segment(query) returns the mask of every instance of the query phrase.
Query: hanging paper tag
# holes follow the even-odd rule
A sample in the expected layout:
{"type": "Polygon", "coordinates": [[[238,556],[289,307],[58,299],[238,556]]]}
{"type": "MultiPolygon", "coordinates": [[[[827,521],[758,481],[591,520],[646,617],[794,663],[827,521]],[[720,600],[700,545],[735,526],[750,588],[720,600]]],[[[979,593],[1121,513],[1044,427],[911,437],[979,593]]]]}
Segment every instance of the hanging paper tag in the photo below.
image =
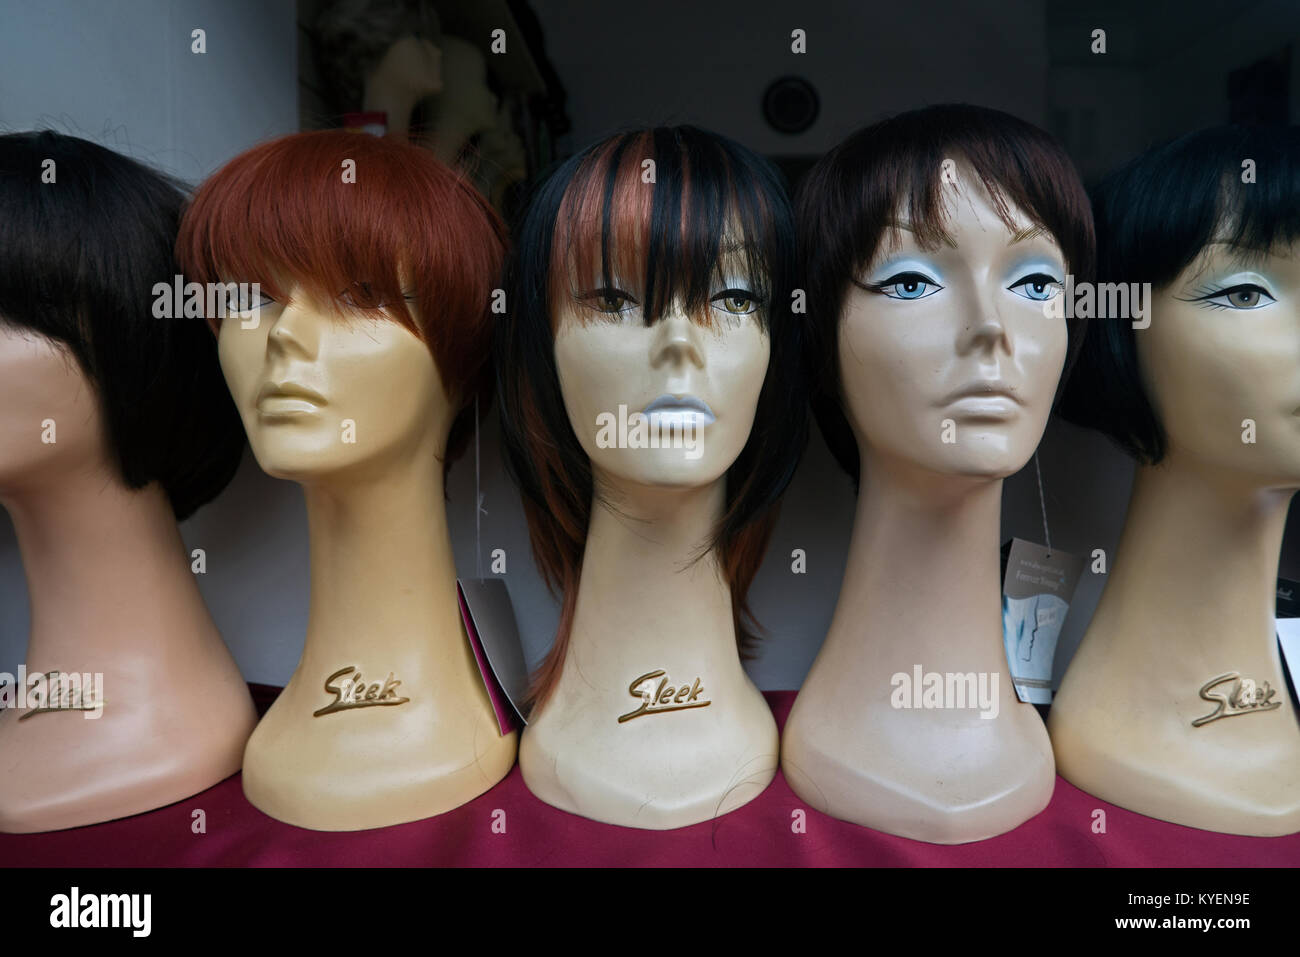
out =
{"type": "Polygon", "coordinates": [[[1073,554],[1014,538],[1003,547],[1004,573],[1002,608],[1004,645],[1009,669],[1019,700],[1039,704],[1050,704],[1052,697],[1051,683],[1056,646],[1082,569],[1082,560],[1073,554]]]}
{"type": "Polygon", "coordinates": [[[527,689],[528,675],[513,609],[505,583],[499,579],[458,579],[457,586],[460,611],[473,652],[503,735],[527,725],[520,704],[527,689]]]}

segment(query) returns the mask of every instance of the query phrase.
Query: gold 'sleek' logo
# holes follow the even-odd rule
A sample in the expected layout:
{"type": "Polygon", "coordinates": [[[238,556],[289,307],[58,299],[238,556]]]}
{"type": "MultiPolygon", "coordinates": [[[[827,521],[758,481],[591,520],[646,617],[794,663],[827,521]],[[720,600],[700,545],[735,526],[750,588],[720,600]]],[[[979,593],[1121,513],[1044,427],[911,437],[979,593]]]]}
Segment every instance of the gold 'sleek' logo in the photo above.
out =
{"type": "Polygon", "coordinates": [[[1266,681],[1258,685],[1253,679],[1241,677],[1238,672],[1229,672],[1208,680],[1199,690],[1199,696],[1206,701],[1216,705],[1216,710],[1191,722],[1193,727],[1200,727],[1217,719],[1278,709],[1282,702],[1272,700],[1277,691],[1266,681]],[[1213,688],[1232,682],[1226,694],[1213,688]]]}
{"type": "Polygon", "coordinates": [[[324,682],[324,690],[335,697],[332,702],[313,713],[314,718],[339,711],[374,706],[393,706],[405,703],[411,699],[397,695],[397,686],[401,684],[390,670],[386,680],[382,684],[378,681],[367,684],[362,675],[354,666],[347,666],[331,674],[324,682]],[[348,674],[352,676],[337,685],[334,683],[348,674]]]}
{"type": "Polygon", "coordinates": [[[697,701],[703,690],[701,679],[697,677],[693,684],[684,684],[679,687],[670,683],[665,670],[659,669],[635,678],[629,685],[629,694],[642,702],[638,708],[618,717],[618,722],[623,723],[644,715],[705,707],[711,704],[710,700],[697,701]],[[660,679],[657,686],[653,683],[656,678],[660,679]]]}

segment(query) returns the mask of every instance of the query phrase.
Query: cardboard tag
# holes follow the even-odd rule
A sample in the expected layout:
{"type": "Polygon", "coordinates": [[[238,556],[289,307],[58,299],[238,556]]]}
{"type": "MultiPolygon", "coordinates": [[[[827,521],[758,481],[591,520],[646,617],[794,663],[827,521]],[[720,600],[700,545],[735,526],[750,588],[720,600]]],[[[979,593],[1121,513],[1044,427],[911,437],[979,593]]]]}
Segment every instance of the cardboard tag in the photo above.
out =
{"type": "Polygon", "coordinates": [[[458,579],[457,584],[459,606],[468,637],[502,734],[507,734],[527,724],[520,705],[528,685],[528,675],[513,609],[504,581],[500,579],[458,579]]]}
{"type": "Polygon", "coordinates": [[[1051,682],[1057,642],[1082,570],[1082,561],[1078,556],[1056,549],[1049,553],[1046,547],[1016,538],[1003,546],[1004,570],[1002,606],[1004,647],[1010,672],[1019,701],[1050,705],[1052,698],[1051,682]]]}

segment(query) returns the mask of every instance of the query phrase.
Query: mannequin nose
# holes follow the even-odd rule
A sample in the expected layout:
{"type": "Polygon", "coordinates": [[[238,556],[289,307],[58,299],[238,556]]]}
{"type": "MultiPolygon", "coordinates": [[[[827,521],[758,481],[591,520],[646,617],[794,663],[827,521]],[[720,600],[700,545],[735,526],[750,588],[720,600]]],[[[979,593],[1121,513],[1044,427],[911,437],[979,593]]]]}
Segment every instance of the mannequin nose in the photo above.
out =
{"type": "Polygon", "coordinates": [[[991,352],[1001,348],[1009,354],[1011,350],[1011,343],[1006,323],[994,304],[981,297],[971,307],[971,313],[963,330],[963,345],[972,350],[991,352]]]}
{"type": "Polygon", "coordinates": [[[315,330],[318,320],[311,306],[303,301],[299,292],[295,289],[272,324],[268,334],[268,350],[294,353],[304,356],[310,356],[314,354],[317,337],[315,330]]]}
{"type": "Polygon", "coordinates": [[[652,368],[667,364],[692,364],[698,367],[704,367],[703,351],[699,341],[700,330],[696,323],[692,322],[675,303],[661,318],[657,324],[657,332],[652,349],[652,368]]]}

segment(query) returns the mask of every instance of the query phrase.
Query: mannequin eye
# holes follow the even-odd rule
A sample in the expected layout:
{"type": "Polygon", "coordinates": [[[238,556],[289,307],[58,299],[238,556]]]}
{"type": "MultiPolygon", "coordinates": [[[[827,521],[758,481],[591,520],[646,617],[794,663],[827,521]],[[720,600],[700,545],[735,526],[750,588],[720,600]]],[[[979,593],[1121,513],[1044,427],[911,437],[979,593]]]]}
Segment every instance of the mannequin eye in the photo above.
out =
{"type": "Polygon", "coordinates": [[[235,289],[226,291],[226,314],[237,313],[246,313],[257,309],[266,308],[276,301],[264,293],[254,294],[250,285],[241,283],[235,289]]]}
{"type": "Polygon", "coordinates": [[[710,301],[730,315],[742,316],[754,313],[760,305],[759,301],[751,291],[741,288],[728,288],[713,297],[710,301]]]}
{"type": "Polygon", "coordinates": [[[1239,310],[1251,310],[1260,308],[1277,300],[1266,289],[1254,283],[1241,283],[1229,287],[1212,290],[1206,294],[1196,297],[1192,302],[1204,302],[1214,308],[1229,308],[1239,310]]]}
{"type": "Polygon", "coordinates": [[[1045,273],[1036,273],[1023,278],[1007,288],[1021,297],[1036,301],[1046,301],[1054,298],[1061,288],[1060,281],[1045,273]]]}
{"type": "Polygon", "coordinates": [[[348,307],[365,310],[372,310],[381,308],[386,304],[375,290],[371,283],[365,282],[355,282],[339,293],[338,299],[348,307]]]}
{"type": "Polygon", "coordinates": [[[630,295],[622,290],[612,287],[601,287],[579,296],[580,300],[589,307],[601,313],[611,315],[619,315],[630,311],[637,303],[630,295]]]}
{"type": "Polygon", "coordinates": [[[916,300],[926,298],[938,292],[944,288],[929,277],[919,272],[908,271],[895,274],[878,283],[855,283],[862,288],[895,299],[906,300],[916,300]]]}

